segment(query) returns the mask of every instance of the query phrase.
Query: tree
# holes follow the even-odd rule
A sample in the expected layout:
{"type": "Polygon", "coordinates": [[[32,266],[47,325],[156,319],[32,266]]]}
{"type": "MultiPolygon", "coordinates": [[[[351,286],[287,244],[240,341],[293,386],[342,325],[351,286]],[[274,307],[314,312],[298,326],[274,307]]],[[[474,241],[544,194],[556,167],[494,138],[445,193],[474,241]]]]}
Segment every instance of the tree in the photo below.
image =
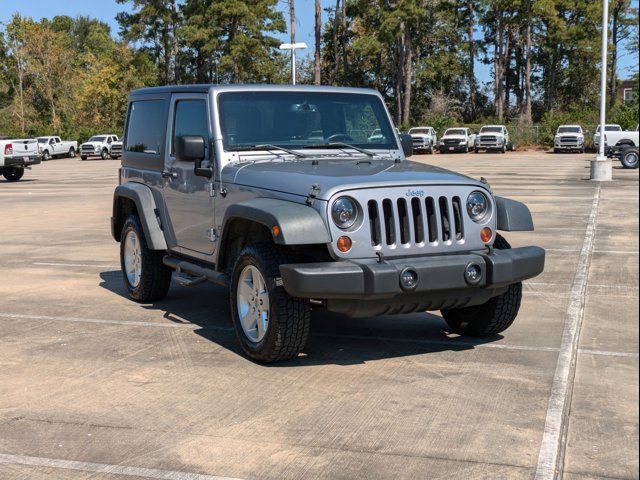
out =
{"type": "Polygon", "coordinates": [[[322,22],[322,17],[321,0],[315,0],[315,14],[314,35],[315,39],[314,58],[314,85],[321,85],[321,44],[322,22]]]}

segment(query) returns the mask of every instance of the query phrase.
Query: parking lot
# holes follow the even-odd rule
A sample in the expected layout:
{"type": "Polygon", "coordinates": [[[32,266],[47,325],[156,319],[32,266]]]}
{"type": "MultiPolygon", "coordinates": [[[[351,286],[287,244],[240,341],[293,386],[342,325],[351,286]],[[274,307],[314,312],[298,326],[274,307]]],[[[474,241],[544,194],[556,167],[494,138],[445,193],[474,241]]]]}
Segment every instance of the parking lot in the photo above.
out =
{"type": "Polygon", "coordinates": [[[451,335],[437,312],[354,320],[335,315],[315,314],[307,353],[293,362],[263,366],[241,356],[231,323],[226,290],[209,284],[186,289],[174,285],[167,301],[139,305],[127,299],[119,268],[119,245],[110,237],[109,220],[119,162],[70,159],[47,162],[28,171],[19,183],[0,182],[0,200],[3,212],[0,240],[0,469],[0,479],[153,478],[207,480],[226,477],[247,479],[352,478],[459,478],[514,479],[549,478],[549,462],[564,459],[564,479],[638,478],[638,236],[639,232],[638,171],[614,167],[614,182],[600,185],[588,181],[590,155],[517,152],[504,154],[425,155],[413,158],[490,180],[494,193],[523,201],[531,208],[537,228],[535,233],[504,234],[514,246],[539,245],[547,249],[546,272],[525,284],[523,306],[515,325],[498,338],[478,340],[451,335]]]}

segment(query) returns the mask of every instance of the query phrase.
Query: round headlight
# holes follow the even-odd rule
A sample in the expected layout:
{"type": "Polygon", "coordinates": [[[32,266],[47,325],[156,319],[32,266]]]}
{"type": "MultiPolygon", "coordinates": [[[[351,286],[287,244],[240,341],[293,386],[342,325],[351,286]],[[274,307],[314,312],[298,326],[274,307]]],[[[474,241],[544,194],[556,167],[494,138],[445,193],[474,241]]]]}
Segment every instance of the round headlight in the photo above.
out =
{"type": "Polygon", "coordinates": [[[358,213],[357,206],[354,200],[348,197],[341,197],[335,200],[331,208],[331,213],[333,221],[339,228],[346,229],[354,225],[357,219],[358,213]]]}
{"type": "Polygon", "coordinates": [[[473,191],[468,197],[466,203],[467,212],[473,221],[478,223],[484,220],[489,213],[490,203],[487,195],[480,191],[473,191]]]}

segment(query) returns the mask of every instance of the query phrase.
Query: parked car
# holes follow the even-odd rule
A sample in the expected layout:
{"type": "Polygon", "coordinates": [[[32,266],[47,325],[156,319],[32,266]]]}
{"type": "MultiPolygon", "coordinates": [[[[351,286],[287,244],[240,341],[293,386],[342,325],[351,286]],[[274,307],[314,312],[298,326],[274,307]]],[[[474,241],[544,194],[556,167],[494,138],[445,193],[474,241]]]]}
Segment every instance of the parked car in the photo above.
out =
{"type": "Polygon", "coordinates": [[[111,145],[110,156],[113,159],[117,159],[121,157],[123,148],[123,142],[120,140],[116,140],[118,141],[113,141],[111,145]]]}
{"type": "Polygon", "coordinates": [[[438,144],[441,153],[460,152],[468,152],[474,148],[476,135],[472,133],[470,129],[466,128],[450,128],[445,131],[438,144]]]}
{"type": "Polygon", "coordinates": [[[414,127],[409,130],[408,133],[412,137],[413,143],[413,148],[414,152],[421,152],[425,151],[430,154],[432,154],[435,146],[437,146],[437,135],[434,128],[428,126],[424,127],[414,127]]]}
{"type": "Polygon", "coordinates": [[[477,154],[480,150],[491,151],[499,151],[504,154],[507,150],[512,151],[515,149],[513,144],[510,140],[509,133],[505,125],[486,125],[481,128],[479,133],[476,137],[474,145],[474,150],[477,154]]]}
{"type": "Polygon", "coordinates": [[[129,96],[119,186],[114,190],[112,237],[119,242],[124,286],[131,298],[144,303],[159,300],[167,295],[174,270],[177,283],[187,286],[210,281],[230,287],[231,315],[238,340],[245,354],[256,361],[271,362],[293,358],[304,349],[309,332],[311,309],[326,310],[359,317],[440,310],[451,330],[465,335],[492,336],[507,329],[516,318],[522,295],[522,281],[543,272],[545,251],[537,247],[512,248],[497,231],[533,231],[532,215],[524,204],[494,195],[487,182],[407,159],[413,149],[410,135],[397,136],[382,96],[375,90],[331,87],[183,85],[138,89],[129,96]],[[359,132],[380,130],[380,141],[373,142],[359,132]],[[302,105],[317,106],[312,116],[302,105]],[[317,143],[319,125],[325,142],[317,143]]]}
{"type": "Polygon", "coordinates": [[[104,135],[99,135],[93,136],[86,142],[81,145],[80,150],[81,159],[85,160],[90,156],[99,156],[104,160],[108,159],[111,154],[113,143],[119,140],[118,136],[113,134],[106,134],[104,135]]]}
{"type": "Polygon", "coordinates": [[[584,154],[585,148],[584,133],[582,127],[579,125],[560,125],[558,128],[554,138],[554,143],[553,152],[558,153],[562,151],[576,151],[584,154]]]}
{"type": "MultiPolygon", "coordinates": [[[[618,132],[622,131],[622,127],[617,124],[605,124],[605,136],[610,132],[618,132]]],[[[593,142],[595,150],[597,151],[599,150],[600,136],[600,125],[598,125],[594,134],[593,138],[593,142]]],[[[605,152],[607,148],[607,143],[605,138],[605,152]]]]}
{"type": "Polygon", "coordinates": [[[6,180],[13,182],[19,180],[23,177],[25,169],[37,164],[41,163],[41,156],[38,151],[38,143],[36,139],[0,139],[0,173],[4,176],[6,180]]]}
{"type": "Polygon", "coordinates": [[[40,153],[44,162],[56,157],[65,157],[74,158],[76,154],[78,146],[76,141],[63,141],[59,136],[45,136],[37,138],[40,153]]]}

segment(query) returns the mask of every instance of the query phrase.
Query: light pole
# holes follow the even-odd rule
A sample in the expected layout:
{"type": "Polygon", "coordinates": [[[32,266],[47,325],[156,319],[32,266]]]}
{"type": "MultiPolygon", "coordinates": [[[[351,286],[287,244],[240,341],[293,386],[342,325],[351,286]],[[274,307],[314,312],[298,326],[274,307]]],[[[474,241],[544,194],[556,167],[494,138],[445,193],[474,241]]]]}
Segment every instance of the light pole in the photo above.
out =
{"type": "Polygon", "coordinates": [[[281,44],[279,48],[282,50],[291,50],[291,64],[292,80],[292,84],[295,85],[296,83],[296,58],[295,51],[298,49],[308,49],[306,43],[303,42],[299,43],[285,43],[281,44]]]}
{"type": "MultiPolygon", "coordinates": [[[[603,0],[602,27],[602,64],[601,75],[600,98],[600,124],[599,151],[596,159],[591,161],[590,175],[590,179],[596,181],[608,181],[612,180],[612,164],[611,160],[607,158],[605,151],[605,135],[606,113],[606,81],[607,59],[608,35],[608,0],[603,0]]],[[[611,73],[615,75],[616,71],[611,73]]]]}

